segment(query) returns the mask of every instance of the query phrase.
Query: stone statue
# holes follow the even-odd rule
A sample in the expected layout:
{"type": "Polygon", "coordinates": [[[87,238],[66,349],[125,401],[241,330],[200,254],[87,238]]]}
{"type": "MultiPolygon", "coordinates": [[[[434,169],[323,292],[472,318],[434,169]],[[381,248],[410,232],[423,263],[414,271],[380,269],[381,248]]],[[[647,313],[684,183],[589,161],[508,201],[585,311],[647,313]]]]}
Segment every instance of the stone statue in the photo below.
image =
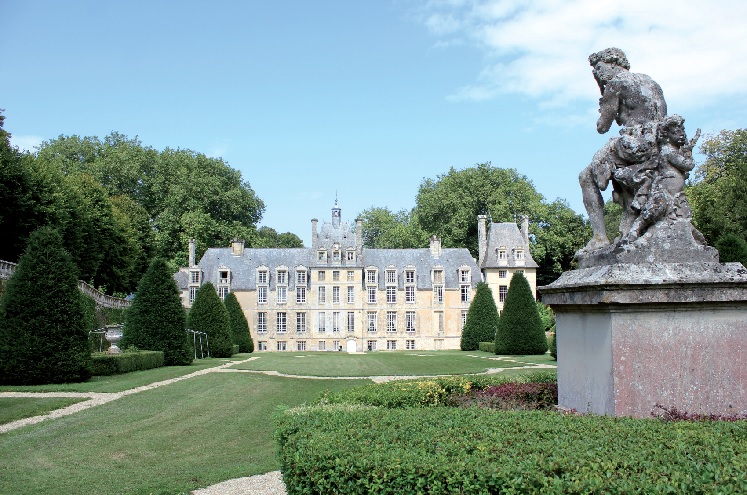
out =
{"type": "Polygon", "coordinates": [[[580,264],[587,266],[621,261],[620,255],[630,257],[631,251],[645,247],[647,251],[644,256],[651,255],[651,249],[661,252],[665,246],[672,247],[672,238],[677,237],[674,247],[686,250],[693,248],[704,252],[704,259],[712,259],[714,250],[707,247],[701,234],[692,227],[690,209],[682,191],[690,170],[694,167],[692,150],[700,135],[699,128],[693,140],[688,141],[684,129],[684,119],[676,114],[667,118],[667,106],[660,86],[647,75],[629,72],[629,64],[625,55],[619,48],[610,48],[590,55],[589,60],[601,92],[597,131],[604,134],[609,130],[613,121],[622,126],[619,137],[612,138],[594,156],[590,164],[578,175],[583,197],[594,235],[585,248],[576,254],[580,264]],[[619,234],[611,245],[606,233],[601,192],[613,184],[613,200],[623,208],[619,234]],[[666,242],[649,244],[638,242],[649,230],[662,224],[678,230],[666,242]]]}

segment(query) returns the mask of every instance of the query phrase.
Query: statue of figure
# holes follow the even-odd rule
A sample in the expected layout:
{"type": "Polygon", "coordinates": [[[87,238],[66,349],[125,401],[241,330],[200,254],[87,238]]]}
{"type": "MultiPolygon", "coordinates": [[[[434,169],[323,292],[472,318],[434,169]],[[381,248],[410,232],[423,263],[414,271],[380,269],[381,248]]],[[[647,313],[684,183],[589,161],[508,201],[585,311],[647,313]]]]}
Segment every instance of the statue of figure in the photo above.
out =
{"type": "Polygon", "coordinates": [[[597,123],[597,131],[602,135],[609,130],[613,121],[622,126],[620,137],[612,139],[595,154],[590,165],[583,170],[579,176],[583,199],[593,231],[593,237],[583,251],[592,251],[609,244],[604,223],[602,191],[606,190],[610,182],[613,181],[613,198],[623,206],[623,220],[620,227],[623,232],[633,224],[635,217],[631,212],[633,207],[640,207],[630,195],[630,191],[625,191],[622,183],[615,180],[615,171],[636,164],[643,164],[630,171],[632,182],[637,182],[636,189],[650,187],[653,173],[645,173],[655,167],[657,149],[655,123],[666,118],[667,108],[661,87],[647,75],[629,72],[630,65],[624,53],[619,48],[609,48],[590,55],[589,61],[602,95],[599,101],[600,116],[597,123]]]}

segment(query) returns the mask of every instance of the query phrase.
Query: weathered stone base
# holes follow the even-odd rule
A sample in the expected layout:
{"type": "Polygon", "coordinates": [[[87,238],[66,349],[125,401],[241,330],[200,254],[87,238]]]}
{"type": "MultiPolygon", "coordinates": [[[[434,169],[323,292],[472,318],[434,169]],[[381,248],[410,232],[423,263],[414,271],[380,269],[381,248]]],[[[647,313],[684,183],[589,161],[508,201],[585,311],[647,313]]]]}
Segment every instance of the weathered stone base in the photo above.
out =
{"type": "Polygon", "coordinates": [[[617,416],[650,417],[656,404],[692,413],[730,415],[747,413],[747,271],[738,263],[667,263],[661,264],[609,265],[568,272],[553,284],[540,288],[543,301],[557,313],[557,338],[559,406],[580,411],[617,416]]]}

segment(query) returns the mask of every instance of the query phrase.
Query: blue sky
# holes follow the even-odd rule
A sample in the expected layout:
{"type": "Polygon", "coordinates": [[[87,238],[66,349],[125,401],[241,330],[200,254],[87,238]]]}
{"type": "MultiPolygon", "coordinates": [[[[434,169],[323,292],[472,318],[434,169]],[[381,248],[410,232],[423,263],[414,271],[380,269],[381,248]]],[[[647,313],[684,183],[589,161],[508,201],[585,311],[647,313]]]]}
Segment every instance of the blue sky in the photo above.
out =
{"type": "Polygon", "coordinates": [[[309,246],[311,218],[329,220],[336,194],[346,222],[370,206],[411,209],[421,180],[490,160],[494,166],[517,168],[549,200],[564,197],[577,212],[583,212],[577,177],[595,152],[618,128],[601,137],[595,130],[599,92],[586,59],[589,53],[614,45],[626,51],[634,72],[647,73],[662,85],[670,112],[684,116],[690,136],[699,126],[705,134],[745,127],[747,100],[747,38],[744,34],[747,3],[741,0],[659,2],[591,0],[463,0],[131,1],[127,2],[0,0],[0,102],[13,143],[25,150],[62,134],[103,137],[115,130],[154,148],[186,148],[224,159],[239,171],[267,206],[261,224],[298,234],[309,246]]]}

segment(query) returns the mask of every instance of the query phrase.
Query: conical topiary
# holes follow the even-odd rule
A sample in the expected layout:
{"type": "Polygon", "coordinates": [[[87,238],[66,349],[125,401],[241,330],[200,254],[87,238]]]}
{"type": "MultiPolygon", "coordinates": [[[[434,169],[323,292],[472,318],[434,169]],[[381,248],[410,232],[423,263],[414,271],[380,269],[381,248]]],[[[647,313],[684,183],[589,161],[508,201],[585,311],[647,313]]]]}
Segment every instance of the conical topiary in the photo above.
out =
{"type": "Polygon", "coordinates": [[[230,357],[233,353],[233,346],[228,313],[225,306],[218,295],[214,286],[209,282],[202,285],[198,290],[188,315],[188,325],[190,329],[207,333],[208,337],[211,356],[216,357],[230,357]]]}
{"type": "Polygon", "coordinates": [[[14,274],[7,283],[0,306],[0,383],[22,385],[75,382],[85,381],[91,377],[91,357],[88,339],[88,330],[85,326],[82,296],[78,288],[77,269],[68,253],[62,246],[62,236],[52,227],[42,227],[31,235],[14,274]]]}
{"type": "Polygon", "coordinates": [[[233,344],[239,346],[239,352],[246,353],[251,353],[254,349],[254,345],[250,334],[248,322],[234,293],[230,292],[226,297],[224,301],[225,306],[228,312],[231,329],[231,335],[233,344]]]}
{"type": "Polygon", "coordinates": [[[151,263],[139,284],[132,304],[126,313],[122,339],[119,345],[123,348],[133,346],[145,350],[164,351],[164,365],[189,365],[193,360],[193,351],[185,328],[185,311],[181,303],[179,292],[166,260],[157,257],[151,263]]]}
{"type": "Polygon", "coordinates": [[[544,354],[548,348],[547,340],[532,292],[527,280],[522,273],[515,273],[512,278],[504,304],[503,312],[500,316],[495,342],[495,354],[527,355],[544,354]]]}
{"type": "Polygon", "coordinates": [[[476,289],[476,294],[470,305],[460,341],[460,346],[461,350],[468,351],[478,350],[480,342],[494,342],[499,319],[497,308],[493,297],[492,292],[487,283],[483,282],[478,282],[476,289]]]}

